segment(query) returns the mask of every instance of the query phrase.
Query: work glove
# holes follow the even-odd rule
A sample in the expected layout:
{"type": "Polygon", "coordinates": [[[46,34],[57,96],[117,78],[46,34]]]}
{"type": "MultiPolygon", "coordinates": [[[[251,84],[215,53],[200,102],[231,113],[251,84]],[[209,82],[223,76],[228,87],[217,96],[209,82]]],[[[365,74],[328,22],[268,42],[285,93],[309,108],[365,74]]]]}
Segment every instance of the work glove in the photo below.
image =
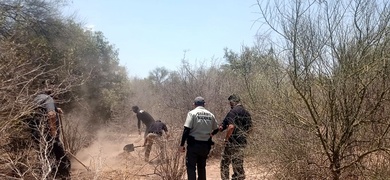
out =
{"type": "Polygon", "coordinates": [[[61,114],[63,114],[63,110],[61,108],[57,108],[57,112],[61,114]]]}

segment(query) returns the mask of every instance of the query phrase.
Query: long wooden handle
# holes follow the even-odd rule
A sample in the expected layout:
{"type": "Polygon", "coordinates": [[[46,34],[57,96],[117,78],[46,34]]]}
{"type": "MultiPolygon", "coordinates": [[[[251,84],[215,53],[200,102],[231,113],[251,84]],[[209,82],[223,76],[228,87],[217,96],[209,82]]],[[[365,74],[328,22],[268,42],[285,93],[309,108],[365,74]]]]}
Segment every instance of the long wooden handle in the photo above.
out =
{"type": "Polygon", "coordinates": [[[62,121],[63,117],[62,119],[62,113],[59,113],[58,115],[60,123],[61,131],[60,133],[62,134],[62,137],[64,145],[65,150],[69,150],[69,146],[67,142],[66,137],[64,133],[64,130],[62,121]]]}
{"type": "Polygon", "coordinates": [[[72,157],[87,169],[87,171],[90,171],[90,169],[77,158],[76,157],[76,156],[71,153],[67,151],[67,154],[71,155],[72,157]]]}
{"type": "Polygon", "coordinates": [[[64,143],[65,152],[70,155],[78,162],[85,167],[87,171],[90,171],[90,169],[77,158],[75,157],[77,156],[73,155],[70,151],[69,153],[69,148],[67,143],[66,138],[64,134],[62,119],[62,114],[63,113],[59,114],[59,119],[61,128],[61,132],[64,143]]]}

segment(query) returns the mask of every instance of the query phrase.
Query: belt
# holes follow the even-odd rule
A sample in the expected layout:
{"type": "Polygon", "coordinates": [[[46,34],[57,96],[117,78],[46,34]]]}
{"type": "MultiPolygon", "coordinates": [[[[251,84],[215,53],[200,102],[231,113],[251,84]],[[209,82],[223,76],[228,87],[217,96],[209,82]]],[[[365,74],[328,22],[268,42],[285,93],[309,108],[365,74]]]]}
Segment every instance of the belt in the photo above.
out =
{"type": "Polygon", "coordinates": [[[152,133],[162,136],[162,133],[160,132],[149,132],[147,133],[152,133]]]}
{"type": "Polygon", "coordinates": [[[209,141],[203,141],[195,140],[195,143],[202,144],[209,144],[209,141]]]}

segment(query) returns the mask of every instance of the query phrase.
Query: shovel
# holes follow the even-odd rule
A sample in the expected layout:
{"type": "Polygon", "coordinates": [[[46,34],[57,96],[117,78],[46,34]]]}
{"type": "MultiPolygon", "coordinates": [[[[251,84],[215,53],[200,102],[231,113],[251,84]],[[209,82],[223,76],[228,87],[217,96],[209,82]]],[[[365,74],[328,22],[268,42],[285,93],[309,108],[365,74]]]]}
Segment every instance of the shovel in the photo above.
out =
{"type": "Polygon", "coordinates": [[[133,145],[135,144],[128,144],[124,146],[123,150],[127,152],[131,152],[135,150],[135,148],[142,147],[141,145],[135,146],[133,145]]]}

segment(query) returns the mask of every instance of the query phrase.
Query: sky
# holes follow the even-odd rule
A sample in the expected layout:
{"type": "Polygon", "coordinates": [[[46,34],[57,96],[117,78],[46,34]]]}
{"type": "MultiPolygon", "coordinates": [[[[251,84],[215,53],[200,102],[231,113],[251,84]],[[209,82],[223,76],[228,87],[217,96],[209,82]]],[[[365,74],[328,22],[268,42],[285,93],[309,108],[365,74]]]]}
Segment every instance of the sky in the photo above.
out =
{"type": "Polygon", "coordinates": [[[70,0],[70,5],[64,8],[65,14],[75,14],[78,21],[83,23],[86,27],[103,33],[109,43],[114,45],[119,52],[120,65],[125,66],[130,77],[146,78],[151,71],[159,67],[164,67],[172,72],[178,69],[182,63],[183,58],[192,65],[203,63],[209,65],[215,61],[223,64],[224,47],[239,53],[243,45],[252,46],[256,40],[255,36],[260,26],[256,21],[259,17],[259,10],[254,0],[160,0],[70,0]]]}

